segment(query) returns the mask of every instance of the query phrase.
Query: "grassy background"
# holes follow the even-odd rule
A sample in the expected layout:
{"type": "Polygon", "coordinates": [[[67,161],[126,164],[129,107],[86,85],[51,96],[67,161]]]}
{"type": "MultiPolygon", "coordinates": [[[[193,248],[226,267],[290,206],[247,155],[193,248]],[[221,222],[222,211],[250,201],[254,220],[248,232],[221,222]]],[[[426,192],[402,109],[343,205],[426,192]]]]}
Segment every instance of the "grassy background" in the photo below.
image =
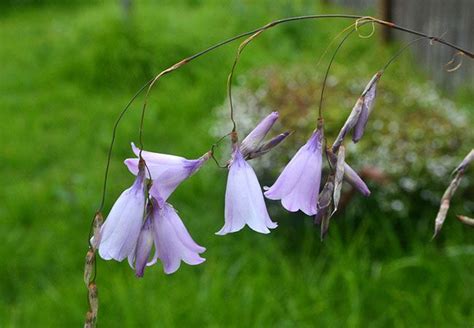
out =
{"type": "MultiPolygon", "coordinates": [[[[0,18],[0,183],[0,230],[3,236],[0,251],[0,327],[60,327],[81,325],[86,308],[85,288],[82,281],[83,259],[86,251],[89,223],[99,201],[107,149],[114,119],[136,90],[155,73],[181,59],[222,39],[284,16],[321,12],[321,8],[308,1],[282,2],[264,1],[257,6],[250,1],[206,1],[205,5],[198,1],[139,1],[128,24],[116,1],[89,1],[68,6],[58,2],[10,2],[3,3],[0,18]]],[[[370,200],[357,202],[357,209],[337,218],[331,228],[329,238],[322,244],[308,217],[284,214],[274,202],[269,208],[281,226],[268,237],[246,230],[226,237],[213,235],[223,225],[223,201],[226,173],[210,164],[179,188],[171,199],[195,240],[206,247],[206,263],[197,267],[184,266],[175,274],[165,277],[159,264],[148,269],[144,279],[136,279],[127,264],[98,261],[98,282],[100,297],[99,323],[102,327],[125,326],[292,326],[469,327],[474,324],[474,258],[473,233],[454,221],[452,212],[441,237],[437,242],[429,242],[436,208],[419,208],[420,216],[392,217],[372,210],[370,200]]],[[[235,44],[202,58],[163,80],[153,92],[145,125],[145,143],[148,149],[194,158],[205,152],[214,139],[209,133],[215,121],[211,112],[224,102],[226,77],[233,59],[235,44]]],[[[257,67],[273,65],[284,71],[289,63],[307,63],[318,57],[330,40],[348,22],[322,21],[287,25],[270,32],[249,48],[239,67],[240,74],[257,67]]],[[[134,180],[121,163],[124,158],[132,155],[128,142],[137,140],[140,100],[126,116],[120,129],[113,157],[106,206],[108,210],[119,193],[134,180]]],[[[379,68],[393,51],[373,42],[353,42],[340,54],[336,74],[369,74],[379,68]]],[[[402,60],[386,82],[395,91],[409,80],[424,82],[424,75],[412,74],[414,67],[409,60],[402,60]]],[[[453,96],[459,103],[472,104],[472,91],[453,96]]]]}

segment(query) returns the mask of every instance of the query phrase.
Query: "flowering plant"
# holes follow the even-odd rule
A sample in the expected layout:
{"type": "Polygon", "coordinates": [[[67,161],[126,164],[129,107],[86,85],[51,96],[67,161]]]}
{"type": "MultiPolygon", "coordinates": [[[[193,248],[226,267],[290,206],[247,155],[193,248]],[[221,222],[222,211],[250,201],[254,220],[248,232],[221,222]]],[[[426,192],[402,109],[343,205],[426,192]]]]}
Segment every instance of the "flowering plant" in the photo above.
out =
{"type": "MultiPolygon", "coordinates": [[[[115,125],[107,163],[102,201],[92,223],[84,275],[84,279],[88,288],[89,308],[86,318],[86,326],[95,326],[98,306],[95,264],[97,251],[103,259],[121,261],[127,258],[137,277],[143,277],[146,267],[161,261],[165,273],[170,274],[178,270],[181,261],[191,265],[201,264],[206,260],[200,256],[206,250],[193,240],[176,210],[166,201],[181,183],[199,170],[212,157],[220,167],[228,169],[227,189],[225,195],[224,225],[216,234],[223,235],[239,231],[246,225],[256,232],[267,234],[278,225],[270,218],[266,206],[264,196],[271,200],[280,200],[283,207],[291,212],[301,211],[312,218],[315,224],[320,225],[321,239],[327,235],[331,217],[338,211],[343,181],[347,182],[364,196],[370,196],[370,190],[360,176],[346,161],[345,137],[352,133],[353,144],[359,142],[365,134],[370,116],[375,108],[377,89],[387,68],[410,45],[423,40],[437,42],[457,50],[473,59],[473,54],[445,40],[374,18],[349,15],[311,15],[284,19],[272,22],[260,28],[229,39],[182,60],[159,74],[140,89],[121,113],[115,125]],[[232,82],[234,73],[244,49],[262,33],[273,27],[287,22],[323,18],[337,18],[354,20],[353,24],[343,31],[344,36],[334,52],[327,69],[323,82],[315,128],[305,144],[301,146],[273,184],[263,192],[257,177],[249,161],[265,155],[286,139],[292,132],[286,131],[264,142],[266,136],[278,118],[278,112],[269,113],[240,143],[234,112],[232,93],[232,82]],[[161,77],[172,72],[215,49],[247,35],[239,47],[228,78],[227,87],[232,130],[223,137],[199,158],[190,160],[183,157],[145,151],[143,145],[143,126],[149,93],[161,77]],[[376,72],[361,93],[331,146],[327,142],[324,128],[323,107],[324,92],[330,68],[335,56],[348,37],[361,26],[366,24],[378,24],[418,36],[393,56],[382,69],[376,72]],[[136,158],[125,159],[125,164],[130,172],[136,176],[134,183],[119,196],[104,222],[102,216],[106,192],[109,165],[117,128],[123,115],[135,99],[143,90],[147,90],[142,110],[139,131],[139,147],[131,145],[136,158]],[[214,155],[215,147],[229,136],[233,150],[226,165],[220,165],[214,155]],[[324,157],[328,164],[328,175],[323,175],[324,157]]],[[[436,234],[440,230],[449,206],[449,201],[469,163],[474,159],[472,151],[455,171],[455,178],[446,192],[436,222],[436,234]]],[[[461,222],[472,225],[472,219],[460,215],[461,222]]]]}

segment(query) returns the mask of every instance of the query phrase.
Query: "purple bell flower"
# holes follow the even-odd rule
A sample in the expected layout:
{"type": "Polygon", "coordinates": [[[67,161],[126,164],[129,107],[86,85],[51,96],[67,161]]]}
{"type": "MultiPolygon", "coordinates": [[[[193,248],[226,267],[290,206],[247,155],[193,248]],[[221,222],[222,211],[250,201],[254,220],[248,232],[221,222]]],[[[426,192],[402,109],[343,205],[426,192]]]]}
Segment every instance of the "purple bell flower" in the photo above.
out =
{"type": "Polygon", "coordinates": [[[150,206],[149,214],[142,227],[135,252],[129,256],[129,262],[131,266],[135,263],[135,269],[137,277],[142,277],[146,267],[155,264],[159,258],[163,265],[164,273],[171,274],[178,270],[182,261],[190,265],[197,265],[206,261],[199,254],[204,252],[206,249],[200,246],[192,239],[183,223],[171,204],[165,203],[160,208],[158,200],[152,199],[152,206],[150,206]],[[148,261],[154,243],[155,249],[155,253],[152,260],[148,261]]]}
{"type": "Polygon", "coordinates": [[[114,259],[120,262],[134,252],[142,225],[145,205],[144,166],[142,162],[139,166],[137,177],[132,187],[124,191],[119,197],[113,206],[107,218],[101,228],[99,241],[94,241],[98,246],[99,255],[106,260],[114,259]]]}
{"type": "MultiPolygon", "coordinates": [[[[153,183],[150,192],[151,195],[160,200],[160,207],[164,201],[166,201],[171,194],[177,187],[180,183],[200,169],[201,167],[211,156],[210,151],[198,159],[192,160],[177,156],[146,151],[142,151],[142,157],[146,162],[147,166],[146,175],[150,179],[148,171],[150,172],[153,183]]],[[[138,165],[139,161],[138,157],[133,159],[126,159],[124,163],[132,174],[136,175],[138,171],[138,165]]],[[[132,142],[132,148],[135,154],[139,156],[140,150],[132,142]]]]}
{"type": "Polygon", "coordinates": [[[153,207],[155,246],[156,252],[155,257],[160,259],[163,264],[163,270],[168,274],[175,272],[179,267],[182,261],[190,265],[195,265],[200,264],[206,260],[199,255],[206,250],[204,247],[200,246],[192,239],[183,223],[171,204],[165,203],[163,207],[153,207]]]}
{"type": "Polygon", "coordinates": [[[317,207],[320,185],[322,169],[323,124],[320,120],[317,129],[312,135],[306,144],[302,146],[283,170],[274,184],[265,193],[266,197],[273,200],[281,200],[282,206],[290,212],[295,212],[299,210],[310,216],[317,214],[317,207]]]}
{"type": "Polygon", "coordinates": [[[222,229],[215,234],[222,235],[239,231],[246,225],[255,231],[266,234],[271,232],[269,229],[277,228],[277,224],[271,220],[268,213],[260,185],[254,171],[244,158],[237,144],[234,144],[234,149],[229,167],[229,171],[225,199],[225,223],[222,229]]]}

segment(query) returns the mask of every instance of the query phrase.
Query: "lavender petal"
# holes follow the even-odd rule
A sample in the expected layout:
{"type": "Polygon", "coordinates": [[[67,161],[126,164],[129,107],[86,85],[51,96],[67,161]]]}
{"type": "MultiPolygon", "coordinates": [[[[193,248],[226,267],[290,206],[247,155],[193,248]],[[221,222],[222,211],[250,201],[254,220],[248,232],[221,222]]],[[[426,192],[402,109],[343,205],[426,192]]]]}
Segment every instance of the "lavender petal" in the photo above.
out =
{"type": "Polygon", "coordinates": [[[135,246],[137,242],[142,224],[145,201],[144,182],[144,173],[143,168],[140,168],[138,175],[132,187],[124,191],[119,197],[113,206],[104,224],[102,225],[100,233],[101,237],[98,247],[100,256],[106,260],[114,259],[118,261],[121,261],[130,255],[135,250],[135,246]]]}
{"type": "Polygon", "coordinates": [[[300,148],[281,173],[274,184],[265,192],[265,196],[269,199],[276,200],[281,200],[282,206],[290,212],[295,212],[299,210],[310,216],[316,214],[321,177],[322,166],[323,129],[321,125],[312,135],[306,144],[300,148]]]}
{"type": "Polygon", "coordinates": [[[221,230],[215,234],[223,235],[241,230],[246,224],[253,230],[265,234],[270,233],[270,229],[276,228],[277,224],[270,219],[265,203],[259,182],[251,166],[244,160],[243,156],[238,147],[235,147],[232,160],[229,169],[225,199],[225,223],[221,230]]]}
{"type": "Polygon", "coordinates": [[[166,202],[162,208],[154,207],[153,211],[154,225],[154,237],[157,256],[162,262],[164,271],[168,275],[178,270],[182,261],[190,265],[197,265],[205,261],[199,254],[205,251],[205,248],[197,245],[192,239],[173,207],[166,202]]]}

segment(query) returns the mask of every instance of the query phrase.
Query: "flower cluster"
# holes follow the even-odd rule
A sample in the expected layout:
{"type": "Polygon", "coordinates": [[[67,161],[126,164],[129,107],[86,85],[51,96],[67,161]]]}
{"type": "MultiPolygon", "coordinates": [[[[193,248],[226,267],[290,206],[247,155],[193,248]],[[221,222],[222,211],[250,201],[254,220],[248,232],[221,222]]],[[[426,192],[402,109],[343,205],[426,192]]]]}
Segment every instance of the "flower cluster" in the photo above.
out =
{"type": "MultiPolygon", "coordinates": [[[[296,153],[271,187],[265,187],[264,194],[255,173],[248,161],[266,154],[289,136],[291,132],[284,132],[266,141],[264,139],[279,117],[278,112],[272,112],[266,117],[239,143],[236,130],[231,133],[232,147],[232,155],[227,165],[228,171],[225,205],[224,226],[215,234],[222,235],[239,231],[247,225],[254,231],[264,234],[270,233],[270,229],[274,229],[278,226],[269,216],[264,197],[273,200],[280,200],[283,207],[291,212],[301,211],[314,218],[314,222],[321,225],[321,238],[327,233],[330,219],[336,210],[339,202],[342,182],[344,179],[365,196],[370,194],[368,187],[357,174],[345,161],[345,149],[342,143],[345,135],[353,129],[353,141],[358,142],[362,136],[375,99],[377,81],[381,74],[377,73],[370,82],[358,100],[332,147],[325,150],[324,126],[323,119],[319,118],[316,128],[306,143],[296,153]],[[327,156],[331,171],[321,189],[323,162],[323,155],[327,156]]],[[[165,273],[169,274],[174,272],[179,268],[181,261],[191,265],[198,265],[206,260],[199,255],[206,250],[193,240],[176,211],[167,201],[178,185],[200,169],[212,155],[210,151],[198,159],[190,160],[182,157],[145,151],[132,144],[132,149],[137,158],[125,159],[125,165],[136,178],[132,186],[121,194],[113,206],[96,239],[92,241],[103,259],[121,261],[126,258],[138,277],[142,277],[146,267],[161,261],[165,273]]]]}
{"type": "Polygon", "coordinates": [[[152,265],[160,259],[166,274],[173,273],[179,268],[181,261],[191,265],[201,264],[205,259],[198,255],[204,252],[205,248],[198,245],[191,237],[176,211],[166,200],[181,182],[197,171],[210,157],[210,153],[206,153],[200,158],[193,160],[186,159],[182,157],[142,151],[132,144],[132,148],[138,158],[124,160],[126,165],[136,177],[135,181],[131,187],[123,192],[113,206],[106,220],[101,229],[98,240],[93,241],[97,246],[100,255],[103,259],[123,261],[126,257],[139,278],[143,276],[145,267],[152,265]],[[155,255],[149,260],[153,245],[155,249],[155,255]]]}

